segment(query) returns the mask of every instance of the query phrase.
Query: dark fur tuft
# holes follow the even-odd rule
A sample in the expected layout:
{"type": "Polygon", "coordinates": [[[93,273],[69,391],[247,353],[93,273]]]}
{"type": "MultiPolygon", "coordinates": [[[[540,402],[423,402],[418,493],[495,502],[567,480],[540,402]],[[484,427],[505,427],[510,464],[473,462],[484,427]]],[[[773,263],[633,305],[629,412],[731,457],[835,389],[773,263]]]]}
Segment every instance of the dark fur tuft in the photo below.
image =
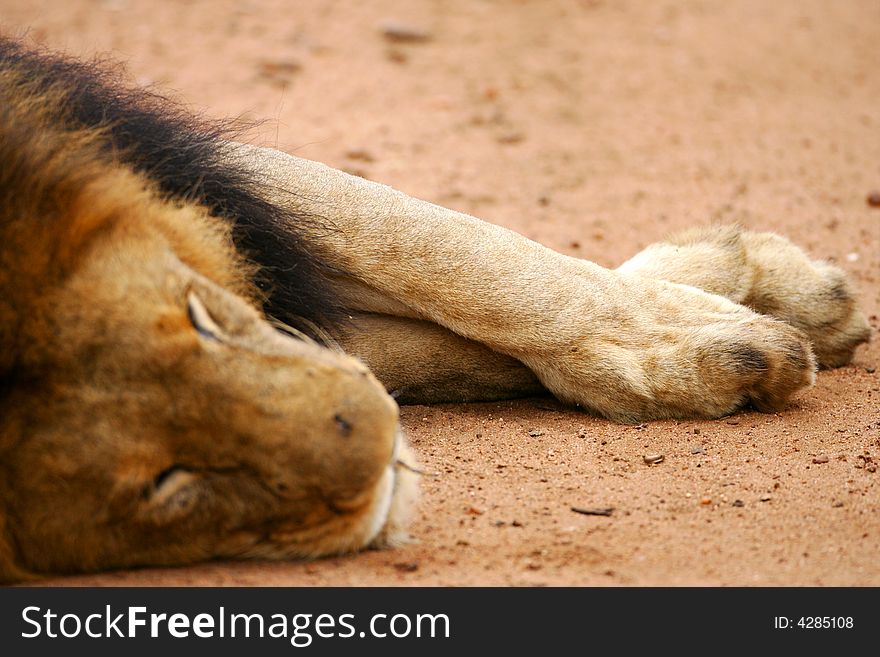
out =
{"type": "Polygon", "coordinates": [[[311,322],[320,325],[339,317],[339,306],[326,287],[326,267],[312,256],[297,232],[295,226],[318,222],[317,218],[295,216],[263,199],[269,195],[260,193],[264,183],[246,169],[232,165],[221,155],[225,143],[240,136],[244,126],[233,121],[211,122],[192,115],[178,104],[155,92],[126,86],[119,72],[105,62],[81,62],[50,53],[29,49],[16,41],[0,36],[0,67],[15,70],[38,91],[60,90],[64,98],[58,109],[58,120],[71,130],[103,127],[107,136],[104,148],[118,160],[154,181],[167,197],[203,204],[215,215],[229,220],[233,226],[233,238],[238,249],[261,268],[256,282],[265,295],[265,312],[309,334],[311,322]]]}

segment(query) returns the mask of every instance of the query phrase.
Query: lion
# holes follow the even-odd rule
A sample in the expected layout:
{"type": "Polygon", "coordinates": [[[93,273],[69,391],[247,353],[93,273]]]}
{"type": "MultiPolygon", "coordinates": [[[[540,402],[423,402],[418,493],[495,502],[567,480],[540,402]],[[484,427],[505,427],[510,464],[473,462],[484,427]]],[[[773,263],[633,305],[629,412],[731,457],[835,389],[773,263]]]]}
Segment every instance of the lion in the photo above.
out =
{"type": "Polygon", "coordinates": [[[180,565],[218,558],[310,558],[402,543],[417,496],[419,471],[398,424],[398,404],[493,400],[549,393],[574,406],[624,424],[660,418],[720,418],[747,406],[775,412],[814,381],[816,368],[845,365],[870,332],[843,271],[828,263],[817,262],[782,237],[725,226],[696,229],[649,247],[613,271],[553,251],[510,231],[305,159],[243,143],[235,124],[204,121],[153,91],[131,88],[114,68],[34,49],[0,38],[0,494],[0,582],[136,566],[180,565]]]}

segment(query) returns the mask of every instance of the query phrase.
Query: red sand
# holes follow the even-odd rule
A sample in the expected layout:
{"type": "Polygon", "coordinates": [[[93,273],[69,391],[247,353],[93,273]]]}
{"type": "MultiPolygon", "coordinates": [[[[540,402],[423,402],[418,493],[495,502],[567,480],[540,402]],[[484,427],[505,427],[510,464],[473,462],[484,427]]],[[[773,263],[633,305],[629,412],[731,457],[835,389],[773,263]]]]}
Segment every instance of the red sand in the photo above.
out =
{"type": "Polygon", "coordinates": [[[165,3],[128,0],[0,0],[0,25],[78,55],[107,51],[126,62],[134,79],[170,90],[207,114],[268,118],[258,140],[330,164],[514,229],[563,252],[613,266],[676,228],[715,221],[739,222],[751,229],[778,231],[851,273],[876,335],[848,367],[819,374],[817,386],[778,416],[747,413],[716,422],[655,422],[639,427],[620,426],[541,400],[472,405],[403,408],[402,421],[426,469],[439,475],[426,480],[412,547],[307,563],[215,563],[193,568],[138,571],[53,580],[52,584],[345,585],[880,585],[880,387],[878,331],[880,306],[880,208],[869,207],[865,197],[880,186],[880,79],[876,55],[880,36],[880,12],[874,1],[609,1],[555,2],[506,0],[463,3],[347,0],[301,3],[220,0],[165,3]],[[429,33],[422,42],[390,42],[378,27],[388,19],[429,33]],[[571,507],[614,507],[610,517],[578,515],[571,507]],[[666,455],[659,466],[643,463],[646,452],[666,455]]]}

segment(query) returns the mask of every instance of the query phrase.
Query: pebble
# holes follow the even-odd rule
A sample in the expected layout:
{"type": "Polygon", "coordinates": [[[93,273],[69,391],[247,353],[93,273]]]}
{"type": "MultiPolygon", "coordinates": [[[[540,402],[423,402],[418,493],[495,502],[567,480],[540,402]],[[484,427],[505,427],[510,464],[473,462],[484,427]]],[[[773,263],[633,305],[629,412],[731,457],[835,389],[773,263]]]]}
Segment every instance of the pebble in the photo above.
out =
{"type": "Polygon", "coordinates": [[[733,501],[732,506],[737,507],[744,507],[745,505],[743,501],[739,499],[737,499],[733,501]]]}
{"type": "Polygon", "coordinates": [[[402,562],[394,564],[395,569],[401,572],[416,572],[419,568],[419,564],[416,562],[402,562]]]}
{"type": "Polygon", "coordinates": [[[848,254],[847,253],[846,258],[847,262],[852,262],[850,263],[857,262],[859,259],[859,254],[854,252],[852,252],[848,254]]]}
{"type": "Polygon", "coordinates": [[[301,66],[298,62],[291,60],[283,60],[275,61],[263,60],[257,64],[258,71],[258,75],[263,79],[277,86],[285,87],[291,83],[293,76],[300,71],[301,66]]]}
{"type": "Polygon", "coordinates": [[[704,454],[705,450],[700,446],[696,446],[691,448],[690,453],[695,455],[698,454],[704,454]]]}
{"type": "Polygon", "coordinates": [[[874,190],[869,193],[866,198],[867,204],[872,207],[880,207],[880,190],[874,190]]]}
{"type": "Polygon", "coordinates": [[[523,141],[525,137],[521,132],[512,131],[510,132],[506,132],[501,134],[496,137],[496,142],[503,144],[515,144],[523,141]]]}
{"type": "Polygon", "coordinates": [[[395,43],[419,43],[429,41],[432,37],[431,33],[426,29],[410,24],[405,23],[394,19],[388,19],[380,22],[379,29],[386,40],[395,43]]]}
{"type": "Polygon", "coordinates": [[[650,454],[648,455],[644,455],[643,458],[644,463],[649,465],[660,464],[665,460],[665,456],[662,454],[650,454]]]}
{"type": "Polygon", "coordinates": [[[604,516],[608,517],[612,515],[614,509],[613,507],[593,508],[570,507],[571,511],[581,514],[586,515],[604,516]]]}
{"type": "Polygon", "coordinates": [[[538,437],[542,435],[544,435],[544,431],[535,429],[528,432],[529,437],[538,437]]]}
{"type": "Polygon", "coordinates": [[[766,494],[759,497],[760,501],[765,502],[770,501],[772,498],[772,496],[766,494]]]}
{"type": "Polygon", "coordinates": [[[405,64],[409,59],[407,55],[403,52],[398,49],[389,49],[386,54],[386,58],[390,61],[399,64],[405,64]]]}
{"type": "Polygon", "coordinates": [[[360,148],[347,150],[345,155],[348,159],[369,162],[375,162],[375,156],[368,150],[360,148]]]}
{"type": "Polygon", "coordinates": [[[823,456],[819,456],[812,459],[812,463],[815,464],[821,464],[828,463],[829,459],[828,456],[822,455],[823,456]]]}

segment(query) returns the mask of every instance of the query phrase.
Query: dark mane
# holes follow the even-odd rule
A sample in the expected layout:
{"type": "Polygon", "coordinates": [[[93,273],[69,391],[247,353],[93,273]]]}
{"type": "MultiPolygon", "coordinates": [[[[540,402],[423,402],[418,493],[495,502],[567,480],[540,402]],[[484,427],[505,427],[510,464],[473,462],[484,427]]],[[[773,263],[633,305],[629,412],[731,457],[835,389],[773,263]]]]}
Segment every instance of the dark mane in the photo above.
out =
{"type": "Polygon", "coordinates": [[[105,62],[82,62],[27,47],[15,40],[0,36],[0,69],[13,69],[39,90],[61,89],[63,99],[57,117],[70,130],[104,127],[107,137],[105,148],[110,155],[154,181],[169,198],[201,203],[213,214],[231,221],[235,246],[261,268],[256,283],[265,295],[265,312],[310,334],[310,323],[322,324],[337,317],[340,311],[325,282],[326,267],[313,257],[296,232],[297,225],[318,223],[318,218],[295,216],[269,202],[260,190],[265,184],[249,171],[231,164],[222,154],[225,142],[241,135],[242,124],[231,121],[208,121],[194,115],[175,102],[155,92],[126,86],[117,70],[105,62]]]}

